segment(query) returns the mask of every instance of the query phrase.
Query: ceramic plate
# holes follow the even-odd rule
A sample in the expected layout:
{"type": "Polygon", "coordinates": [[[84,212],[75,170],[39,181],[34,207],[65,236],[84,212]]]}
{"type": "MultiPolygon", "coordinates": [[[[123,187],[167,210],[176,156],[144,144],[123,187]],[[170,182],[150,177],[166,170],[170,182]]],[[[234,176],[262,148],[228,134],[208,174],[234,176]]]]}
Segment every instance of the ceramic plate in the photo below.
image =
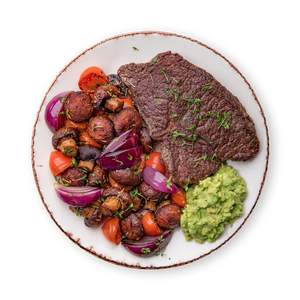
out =
{"type": "Polygon", "coordinates": [[[34,127],[32,147],[32,157],[33,169],[37,186],[42,200],[52,219],[63,232],[77,245],[104,260],[128,267],[145,268],[165,268],[178,266],[197,260],[219,248],[235,235],[250,215],[258,199],[262,189],[267,170],[269,149],[267,125],[262,108],[251,86],[245,78],[232,63],[216,51],[198,41],[182,36],[174,34],[157,32],[141,32],[118,36],[106,40],[90,48],[78,56],[61,71],[51,85],[40,107],[34,127]],[[47,104],[54,95],[66,90],[78,90],[77,83],[80,73],[87,67],[94,65],[101,66],[106,73],[115,73],[121,65],[132,62],[138,63],[147,62],[157,54],[169,50],[177,52],[189,61],[211,73],[217,80],[238,97],[254,122],[261,145],[260,152],[253,160],[245,162],[228,162],[235,167],[247,182],[249,194],[245,202],[244,215],[231,226],[227,228],[223,235],[214,243],[197,244],[196,242],[186,242],[181,231],[177,229],[163,255],[149,258],[136,257],[129,253],[121,246],[115,246],[106,240],[99,229],[94,230],[84,226],[82,218],[79,218],[69,210],[68,206],[58,199],[53,188],[53,178],[48,167],[49,154],[52,150],[51,139],[51,134],[44,120],[44,111],[47,104]]]}

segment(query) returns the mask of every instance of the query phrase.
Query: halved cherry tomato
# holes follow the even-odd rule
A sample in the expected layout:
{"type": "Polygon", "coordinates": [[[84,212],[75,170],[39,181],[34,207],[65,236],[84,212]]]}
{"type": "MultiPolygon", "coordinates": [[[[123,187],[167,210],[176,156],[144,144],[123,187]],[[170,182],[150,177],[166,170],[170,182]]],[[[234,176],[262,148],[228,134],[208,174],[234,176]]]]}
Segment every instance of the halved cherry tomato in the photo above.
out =
{"type": "Polygon", "coordinates": [[[107,84],[108,83],[108,79],[104,72],[98,67],[94,66],[87,68],[81,75],[78,84],[80,89],[86,92],[92,91],[94,90],[101,85],[107,84]]]}
{"type": "Polygon", "coordinates": [[[73,128],[78,130],[80,132],[85,131],[87,128],[88,124],[87,122],[83,122],[77,123],[74,122],[69,119],[67,119],[65,123],[65,127],[69,128],[73,128]]]}
{"type": "Polygon", "coordinates": [[[99,144],[91,137],[90,136],[86,131],[84,131],[80,133],[80,135],[79,139],[81,143],[95,147],[99,148],[102,146],[99,144]]]}
{"type": "Polygon", "coordinates": [[[51,152],[49,160],[49,166],[51,171],[54,176],[56,176],[64,171],[72,165],[72,158],[63,154],[63,153],[57,150],[51,152]]]}
{"type": "Polygon", "coordinates": [[[151,153],[150,153],[149,157],[146,161],[146,165],[147,167],[151,167],[164,174],[165,172],[165,167],[161,160],[161,154],[158,152],[153,152],[151,153]]]}
{"type": "Polygon", "coordinates": [[[129,98],[121,98],[121,99],[123,102],[123,108],[130,107],[134,107],[133,101],[129,98]]]}
{"type": "Polygon", "coordinates": [[[155,221],[153,215],[153,213],[149,211],[142,216],[142,223],[145,234],[149,236],[156,236],[161,234],[162,232],[161,230],[155,221]]]}
{"type": "Polygon", "coordinates": [[[186,200],[186,195],[184,190],[179,188],[177,192],[172,194],[171,197],[173,203],[178,205],[179,206],[183,208],[184,206],[185,208],[186,200]]]}
{"type": "Polygon", "coordinates": [[[104,222],[102,228],[103,233],[106,238],[113,243],[118,244],[121,242],[122,234],[121,236],[120,224],[120,220],[116,217],[110,217],[112,218],[107,218],[104,222]]]}

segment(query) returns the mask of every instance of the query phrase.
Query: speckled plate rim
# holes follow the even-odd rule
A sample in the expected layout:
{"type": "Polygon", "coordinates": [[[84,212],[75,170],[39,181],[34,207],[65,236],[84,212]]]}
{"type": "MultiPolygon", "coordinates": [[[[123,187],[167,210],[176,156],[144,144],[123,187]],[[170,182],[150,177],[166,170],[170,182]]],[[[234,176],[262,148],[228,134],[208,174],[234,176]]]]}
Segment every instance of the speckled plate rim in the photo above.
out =
{"type": "Polygon", "coordinates": [[[31,148],[31,154],[32,168],[35,182],[41,199],[45,207],[51,218],[58,227],[67,237],[81,248],[88,252],[105,261],[121,266],[140,269],[166,269],[180,266],[188,264],[198,260],[212,253],[227,243],[232,238],[233,238],[246,222],[254,209],[260,196],[264,184],[268,169],[269,161],[269,153],[270,149],[269,134],[266,118],[261,105],[251,85],[242,73],[229,60],[216,50],[197,40],[186,36],[174,33],[155,31],[143,31],[139,32],[135,32],[118,35],[104,40],[96,44],[82,52],[61,70],[48,89],[44,97],[37,114],[33,129],[31,148]],[[222,58],[238,73],[247,85],[259,107],[260,113],[263,119],[266,132],[267,144],[265,163],[265,168],[259,190],[255,202],[250,211],[241,224],[232,235],[221,244],[208,252],[193,259],[175,264],[164,266],[144,266],[129,264],[112,260],[96,252],[91,248],[84,247],[80,242],[80,240],[72,237],[72,234],[64,230],[54,217],[52,213],[49,209],[46,203],[40,188],[35,165],[35,154],[34,149],[36,128],[39,115],[49,92],[63,72],[65,72],[69,66],[86,53],[96,47],[109,41],[123,37],[139,35],[150,35],[155,34],[166,36],[172,36],[188,40],[201,46],[206,48],[222,58]]]}

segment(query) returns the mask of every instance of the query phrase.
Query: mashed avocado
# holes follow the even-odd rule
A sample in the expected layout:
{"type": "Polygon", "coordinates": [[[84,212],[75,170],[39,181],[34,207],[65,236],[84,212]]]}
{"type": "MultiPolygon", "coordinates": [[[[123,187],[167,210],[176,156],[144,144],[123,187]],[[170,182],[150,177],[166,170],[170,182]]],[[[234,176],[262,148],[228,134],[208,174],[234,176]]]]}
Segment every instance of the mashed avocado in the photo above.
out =
{"type": "Polygon", "coordinates": [[[187,204],[183,211],[181,218],[181,227],[187,240],[191,240],[193,239],[200,243],[207,241],[212,242],[216,240],[224,231],[227,224],[231,224],[243,214],[243,203],[247,194],[246,184],[244,180],[235,169],[227,165],[223,165],[215,174],[199,182],[200,183],[189,188],[186,195],[187,199],[187,204]]]}

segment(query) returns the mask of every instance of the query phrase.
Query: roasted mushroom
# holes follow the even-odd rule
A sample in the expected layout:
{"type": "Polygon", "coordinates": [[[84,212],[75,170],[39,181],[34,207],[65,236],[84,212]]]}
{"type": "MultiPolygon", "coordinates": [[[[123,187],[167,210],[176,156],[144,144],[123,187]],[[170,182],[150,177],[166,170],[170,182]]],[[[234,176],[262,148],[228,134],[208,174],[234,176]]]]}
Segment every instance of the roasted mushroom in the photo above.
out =
{"type": "Polygon", "coordinates": [[[130,240],[140,240],[143,236],[144,233],[142,224],[140,220],[137,216],[136,214],[131,214],[123,220],[121,222],[121,229],[126,238],[130,240]]]}
{"type": "Polygon", "coordinates": [[[96,165],[93,170],[88,176],[87,185],[92,186],[103,186],[106,182],[106,176],[105,172],[100,166],[96,165]]]}
{"type": "Polygon", "coordinates": [[[139,187],[139,191],[143,196],[144,197],[149,200],[155,200],[157,201],[163,198],[164,197],[164,193],[161,192],[153,189],[152,187],[145,182],[142,182],[139,187]]]}
{"type": "Polygon", "coordinates": [[[54,148],[59,150],[64,154],[71,157],[75,157],[77,154],[78,148],[76,142],[77,144],[78,138],[78,133],[77,129],[64,127],[55,132],[52,138],[52,144],[54,148]]]}
{"type": "Polygon", "coordinates": [[[118,135],[130,129],[133,129],[133,131],[138,132],[140,129],[142,124],[142,120],[139,114],[136,109],[130,107],[126,107],[117,114],[115,115],[114,120],[114,127],[117,134],[118,135]]]}
{"type": "Polygon", "coordinates": [[[90,119],[88,127],[88,134],[97,142],[103,144],[108,144],[112,140],[114,136],[114,132],[113,125],[109,118],[108,118],[104,116],[97,116],[90,119]]]}
{"type": "Polygon", "coordinates": [[[93,107],[92,100],[89,95],[83,92],[79,91],[80,92],[72,92],[68,95],[64,105],[66,116],[69,119],[75,122],[82,122],[88,119],[92,116],[93,111],[93,107]]]}
{"type": "Polygon", "coordinates": [[[157,209],[156,214],[155,214],[157,222],[159,226],[165,229],[172,229],[178,226],[179,226],[180,222],[181,211],[179,207],[177,205],[171,204],[166,204],[157,209]]]}
{"type": "Polygon", "coordinates": [[[60,183],[66,186],[84,186],[86,182],[87,176],[87,175],[86,171],[80,168],[72,167],[70,168],[69,168],[60,175],[57,179],[60,183]]]}
{"type": "Polygon", "coordinates": [[[117,189],[112,187],[107,187],[103,192],[102,197],[105,199],[109,197],[115,196],[119,201],[120,203],[120,207],[121,211],[123,211],[129,207],[132,203],[132,200],[129,194],[129,193],[126,192],[122,190],[117,189]]]}
{"type": "Polygon", "coordinates": [[[130,186],[134,186],[139,184],[141,180],[141,173],[136,172],[131,168],[127,168],[125,169],[115,170],[110,172],[110,177],[117,182],[122,185],[130,186]]]}

